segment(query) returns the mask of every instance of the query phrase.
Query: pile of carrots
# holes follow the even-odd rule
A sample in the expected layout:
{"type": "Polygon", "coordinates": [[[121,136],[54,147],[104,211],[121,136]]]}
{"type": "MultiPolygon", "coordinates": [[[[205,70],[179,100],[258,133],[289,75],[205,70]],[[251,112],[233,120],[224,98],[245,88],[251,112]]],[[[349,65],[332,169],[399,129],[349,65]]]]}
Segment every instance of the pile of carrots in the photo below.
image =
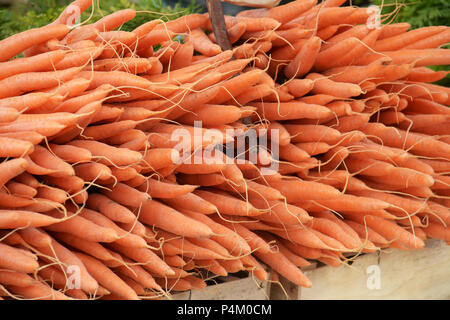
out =
{"type": "Polygon", "coordinates": [[[439,48],[450,42],[450,27],[428,27],[410,31],[407,23],[385,24],[376,29],[366,23],[371,16],[366,8],[342,7],[343,0],[299,0],[271,9],[253,9],[225,18],[232,50],[224,51],[218,46],[207,14],[193,14],[167,22],[152,20],[129,33],[119,28],[137,15],[133,9],[118,11],[95,22],[87,21],[73,27],[65,24],[78,5],[80,13],[90,8],[92,0],[75,0],[53,23],[0,40],[0,299],[161,299],[173,292],[205,288],[208,279],[245,270],[260,280],[268,280],[268,267],[297,285],[308,287],[313,285],[300,269],[316,261],[338,268],[355,255],[390,248],[407,250],[423,248],[428,237],[450,242],[450,89],[433,83],[447,76],[448,72],[432,70],[425,66],[450,64],[450,50],[439,48]],[[179,151],[174,136],[178,129],[210,138],[188,144],[194,151],[188,154],[179,151]],[[270,148],[236,144],[238,136],[253,129],[268,140],[270,148]],[[245,160],[227,157],[229,149],[244,149],[245,160]],[[277,172],[261,170],[277,163],[277,172]],[[226,146],[227,151],[211,150],[211,146],[226,146]],[[212,153],[223,161],[210,162],[212,153]],[[202,129],[194,128],[195,121],[202,121],[202,129]],[[252,152],[257,154],[256,161],[249,161],[252,152]]]}

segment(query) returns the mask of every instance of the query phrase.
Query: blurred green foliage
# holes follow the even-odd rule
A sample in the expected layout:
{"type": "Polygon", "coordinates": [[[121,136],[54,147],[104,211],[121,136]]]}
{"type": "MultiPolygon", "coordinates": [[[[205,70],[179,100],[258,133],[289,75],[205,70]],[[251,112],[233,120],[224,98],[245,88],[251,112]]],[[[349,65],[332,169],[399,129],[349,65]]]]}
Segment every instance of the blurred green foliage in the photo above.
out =
{"type": "MultiPolygon", "coordinates": [[[[412,29],[423,27],[439,25],[448,25],[450,21],[450,0],[353,0],[352,4],[361,6],[376,5],[380,6],[382,8],[383,22],[386,23],[406,22],[410,24],[412,29]]],[[[447,64],[446,66],[431,66],[433,70],[439,71],[443,70],[447,72],[450,68],[447,64]]],[[[440,85],[450,86],[450,75],[445,78],[437,83],[442,84],[440,85]]],[[[448,44],[446,48],[450,47],[448,44]]]]}
{"type": "MultiPolygon", "coordinates": [[[[0,40],[14,34],[29,29],[45,25],[56,19],[62,11],[71,1],[67,0],[22,0],[11,7],[0,9],[0,40]]],[[[94,1],[94,10],[93,15],[90,21],[96,21],[103,16],[122,9],[130,8],[134,9],[138,12],[135,19],[126,23],[121,29],[129,31],[142,24],[150,20],[155,19],[171,20],[190,13],[198,12],[199,8],[195,0],[193,0],[186,6],[182,6],[178,4],[172,7],[164,5],[163,0],[141,0],[134,2],[127,0],[100,0],[94,1]]],[[[89,18],[93,7],[91,7],[81,16],[81,22],[89,18]]]]}
{"type": "Polygon", "coordinates": [[[383,8],[382,14],[390,14],[388,21],[398,22],[407,22],[411,24],[412,28],[418,28],[426,26],[441,25],[447,25],[450,20],[450,4],[448,0],[353,0],[351,4],[360,6],[377,5],[383,8]]]}
{"type": "Polygon", "coordinates": [[[373,0],[374,4],[381,6],[383,9],[382,14],[392,13],[393,22],[407,22],[411,24],[412,28],[417,28],[436,25],[445,25],[449,23],[450,19],[450,5],[448,0],[373,0]]]}

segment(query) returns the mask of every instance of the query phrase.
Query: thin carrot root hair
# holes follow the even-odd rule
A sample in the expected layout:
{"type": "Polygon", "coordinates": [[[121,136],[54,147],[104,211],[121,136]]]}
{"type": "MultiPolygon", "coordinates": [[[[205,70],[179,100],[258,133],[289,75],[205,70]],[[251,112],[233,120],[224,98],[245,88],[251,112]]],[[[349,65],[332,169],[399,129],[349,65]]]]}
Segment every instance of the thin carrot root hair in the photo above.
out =
{"type": "Polygon", "coordinates": [[[20,230],[25,229],[29,227],[29,223],[27,226],[21,227],[20,227],[13,229],[7,233],[7,234],[0,238],[0,242],[2,242],[7,238],[16,232],[20,230]]]}
{"type": "MultiPolygon", "coordinates": [[[[267,279],[267,283],[268,282],[271,284],[275,284],[279,286],[283,292],[287,300],[288,298],[289,300],[289,295],[283,285],[279,280],[267,279]]],[[[257,284],[257,280],[254,279],[254,280],[257,284]]],[[[271,271],[273,272],[272,275],[273,275],[275,271],[271,271]]],[[[267,295],[266,292],[265,294],[267,295]]],[[[253,276],[252,278],[254,278],[253,276]]]]}
{"type": "Polygon", "coordinates": [[[389,21],[385,24],[389,24],[393,22],[400,12],[401,8],[406,7],[408,4],[404,2],[399,4],[397,0],[394,5],[394,3],[389,4],[385,4],[383,0],[381,7],[382,8],[386,6],[394,6],[396,7],[391,13],[385,14],[386,18],[382,19],[381,22],[384,23],[385,21],[389,21]]]}
{"type": "MultiPolygon", "coordinates": [[[[57,203],[51,204],[54,208],[54,209],[61,213],[67,218],[67,210],[64,205],[64,204],[57,203]]],[[[36,204],[37,202],[38,204],[39,200],[34,198],[30,200],[33,200],[36,204]]]]}
{"type": "Polygon", "coordinates": [[[339,218],[344,219],[344,218],[339,212],[334,210],[334,209],[329,208],[326,206],[317,202],[318,201],[312,200],[311,200],[314,204],[323,208],[327,211],[329,211],[333,213],[339,217],[339,218]]]}
{"type": "Polygon", "coordinates": [[[0,283],[0,289],[1,291],[6,293],[8,297],[9,297],[16,300],[28,300],[30,299],[23,298],[19,296],[13,294],[9,291],[2,285],[0,283]]]}

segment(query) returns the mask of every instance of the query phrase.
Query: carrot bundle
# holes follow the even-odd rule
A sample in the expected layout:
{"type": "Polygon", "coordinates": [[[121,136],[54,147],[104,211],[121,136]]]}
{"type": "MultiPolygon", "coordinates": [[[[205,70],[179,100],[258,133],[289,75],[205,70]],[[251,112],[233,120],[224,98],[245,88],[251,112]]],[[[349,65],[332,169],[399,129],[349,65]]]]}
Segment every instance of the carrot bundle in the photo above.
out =
{"type": "MultiPolygon", "coordinates": [[[[300,270],[314,260],[336,268],[345,262],[344,254],[368,253],[387,248],[410,250],[423,248],[428,237],[450,241],[450,132],[449,89],[432,83],[443,78],[449,72],[434,72],[424,66],[450,64],[450,50],[439,48],[448,42],[448,27],[434,27],[408,31],[408,24],[392,24],[372,31],[364,24],[367,17],[355,7],[322,7],[314,1],[299,0],[268,10],[247,10],[234,17],[225,17],[233,50],[222,51],[215,38],[207,35],[211,28],[207,15],[193,14],[165,23],[151,21],[131,32],[116,30],[136,15],[133,9],[122,10],[89,25],[73,30],[62,24],[65,13],[53,23],[0,41],[0,80],[5,84],[0,92],[0,283],[13,296],[28,299],[156,299],[172,292],[205,288],[205,272],[221,276],[245,270],[262,280],[267,280],[267,266],[299,286],[314,286],[300,270]],[[80,286],[74,289],[67,279],[73,265],[80,270],[80,286]],[[173,39],[177,35],[183,36],[183,45],[173,39]],[[26,58],[10,59],[23,51],[26,58]]],[[[74,1],[82,10],[92,5],[90,0],[74,1]]]]}

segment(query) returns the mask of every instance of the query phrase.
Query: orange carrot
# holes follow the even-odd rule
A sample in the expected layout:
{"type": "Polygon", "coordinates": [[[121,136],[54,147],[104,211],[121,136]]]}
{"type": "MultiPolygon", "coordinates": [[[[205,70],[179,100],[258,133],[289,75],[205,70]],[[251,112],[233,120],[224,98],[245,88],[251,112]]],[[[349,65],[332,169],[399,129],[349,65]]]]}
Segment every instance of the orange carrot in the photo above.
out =
{"type": "Polygon", "coordinates": [[[218,173],[212,173],[210,174],[202,174],[196,175],[184,174],[180,174],[179,173],[178,178],[183,184],[187,184],[203,186],[207,187],[210,186],[214,186],[222,184],[226,182],[226,178],[222,175],[218,173]]]}
{"type": "Polygon", "coordinates": [[[40,146],[36,146],[35,150],[30,156],[31,160],[38,165],[53,171],[50,175],[54,177],[59,177],[74,176],[75,172],[71,165],[70,165],[50,152],[49,150],[40,146]]]}
{"type": "Polygon", "coordinates": [[[194,193],[199,196],[216,206],[219,211],[224,214],[236,215],[247,216],[259,215],[264,212],[253,207],[251,204],[238,199],[230,195],[220,194],[215,194],[211,192],[203,190],[196,190],[194,193]]]}
{"type": "Polygon", "coordinates": [[[251,252],[251,250],[249,246],[245,240],[235,232],[221,224],[216,222],[212,219],[202,214],[196,212],[183,210],[183,213],[192,218],[203,223],[212,229],[215,234],[209,238],[217,242],[227,249],[231,254],[235,255],[239,255],[251,252]]]}
{"type": "Polygon", "coordinates": [[[88,293],[95,293],[98,289],[98,284],[96,280],[89,274],[86,268],[83,263],[79,260],[73,252],[69,250],[53,239],[52,240],[51,245],[43,247],[38,247],[37,249],[44,254],[48,256],[56,259],[62,263],[62,268],[67,271],[67,266],[78,266],[80,271],[80,275],[81,279],[80,284],[82,290],[88,293]]]}
{"type": "Polygon", "coordinates": [[[381,32],[380,28],[371,31],[356,45],[347,53],[340,57],[336,62],[332,63],[332,66],[335,67],[345,66],[353,64],[364,54],[369,51],[371,47],[375,44],[378,37],[381,32]]]}
{"type": "Polygon", "coordinates": [[[241,260],[240,259],[230,260],[218,259],[219,264],[228,272],[226,273],[236,273],[240,271],[244,270],[244,266],[241,260]]]}
{"type": "Polygon", "coordinates": [[[341,57],[348,52],[348,48],[352,48],[359,44],[359,39],[355,37],[349,37],[335,44],[329,48],[319,53],[315,61],[314,68],[320,71],[322,71],[335,66],[333,64],[341,57]]]}
{"type": "Polygon", "coordinates": [[[19,175],[14,178],[14,181],[24,184],[32,188],[36,189],[40,185],[38,180],[33,176],[30,174],[26,172],[23,172],[23,173],[19,175]]]}
{"type": "Polygon", "coordinates": [[[9,181],[5,186],[8,191],[9,192],[16,195],[21,197],[30,198],[30,199],[37,195],[37,191],[35,188],[28,186],[28,185],[13,181],[9,181]]]}
{"type": "MultiPolygon", "coordinates": [[[[382,54],[392,59],[392,62],[396,64],[408,64],[415,63],[415,67],[419,67],[431,65],[446,65],[450,59],[450,55],[446,49],[402,49],[394,51],[387,51],[382,54]]],[[[358,65],[365,65],[379,59],[382,55],[374,53],[376,54],[366,54],[358,61],[358,65]]]]}
{"type": "Polygon", "coordinates": [[[4,98],[8,97],[17,96],[30,91],[45,89],[57,86],[60,81],[67,81],[73,78],[76,74],[80,72],[80,68],[70,68],[65,70],[44,72],[30,72],[16,75],[0,80],[0,98],[4,98]]]}
{"type": "Polygon", "coordinates": [[[123,9],[125,10],[120,10],[113,13],[102,18],[93,24],[94,27],[100,31],[110,31],[115,29],[128,21],[133,19],[136,15],[136,11],[132,9],[123,9]]]}
{"type": "Polygon", "coordinates": [[[312,90],[314,86],[314,82],[312,80],[308,79],[294,79],[290,81],[286,84],[286,85],[290,93],[296,97],[302,97],[312,90]]]}
{"type": "Polygon", "coordinates": [[[0,157],[19,157],[23,156],[28,155],[34,152],[34,148],[33,143],[26,141],[4,137],[0,137],[0,157]]]}
{"type": "Polygon", "coordinates": [[[121,275],[125,275],[136,281],[142,285],[146,288],[153,289],[162,290],[160,286],[156,284],[155,280],[145,269],[138,265],[132,264],[132,261],[124,257],[124,261],[130,265],[126,267],[124,266],[120,266],[114,269],[121,275]]]}
{"type": "Polygon", "coordinates": [[[38,282],[36,281],[33,285],[25,287],[19,286],[9,286],[9,288],[14,294],[22,296],[26,299],[39,300],[72,300],[72,299],[60,292],[53,289],[49,286],[43,282],[38,282]]]}
{"type": "MultiPolygon", "coordinates": [[[[82,67],[88,64],[90,64],[101,55],[104,50],[105,50],[103,46],[96,46],[92,47],[88,47],[76,50],[67,54],[64,58],[55,65],[56,70],[63,70],[68,68],[77,67],[82,67]]],[[[89,71],[93,66],[89,66],[89,71]]],[[[87,66],[84,68],[88,68],[87,66]]]]}
{"type": "Polygon", "coordinates": [[[282,238],[278,238],[277,241],[284,245],[287,248],[299,256],[308,259],[317,259],[321,257],[322,253],[320,249],[317,249],[303,246],[299,244],[294,243],[289,240],[284,239],[282,238]]]}
{"type": "Polygon", "coordinates": [[[173,233],[184,236],[197,237],[208,237],[212,235],[212,231],[209,227],[202,223],[195,221],[192,219],[185,216],[176,210],[156,201],[150,200],[144,203],[139,217],[140,221],[150,225],[153,225],[173,233]]]}
{"type": "Polygon", "coordinates": [[[189,30],[193,30],[204,26],[208,21],[208,16],[201,14],[192,14],[186,15],[181,17],[162,24],[157,25],[154,29],[159,30],[166,29],[176,33],[185,33],[189,31],[189,30]]]}
{"type": "Polygon", "coordinates": [[[433,137],[415,133],[408,133],[405,131],[390,127],[387,127],[382,124],[376,123],[370,123],[360,130],[368,135],[375,135],[380,138],[387,146],[398,148],[410,148],[410,152],[416,154],[431,157],[439,157],[446,158],[449,153],[449,146],[446,144],[438,141],[433,137]]]}
{"type": "Polygon", "coordinates": [[[8,181],[21,174],[25,171],[28,165],[27,161],[24,159],[12,159],[14,160],[6,161],[0,164],[0,169],[2,173],[2,175],[0,178],[0,187],[1,187],[7,183],[8,181]]]}
{"type": "MultiPolygon", "coordinates": [[[[76,236],[80,236],[84,239],[95,242],[112,242],[117,240],[118,236],[113,229],[101,227],[94,223],[78,215],[70,215],[69,213],[70,218],[64,221],[47,227],[48,230],[56,232],[63,232],[71,234],[76,236]]],[[[47,213],[54,217],[59,215],[56,213],[47,213]]]]}
{"type": "Polygon", "coordinates": [[[302,257],[293,252],[287,247],[282,244],[277,238],[269,234],[265,233],[263,236],[264,239],[273,243],[274,247],[273,251],[277,251],[277,250],[287,258],[295,265],[300,268],[305,267],[311,265],[310,262],[309,262],[302,257]]]}
{"type": "Polygon", "coordinates": [[[358,85],[346,83],[337,83],[322,76],[318,74],[314,73],[309,73],[306,79],[310,79],[314,81],[314,86],[311,92],[317,94],[329,94],[338,97],[343,98],[347,98],[360,95],[362,92],[361,88],[358,85]]]}
{"type": "Polygon", "coordinates": [[[424,230],[427,235],[428,236],[434,238],[441,239],[446,241],[450,241],[450,234],[448,228],[447,228],[440,224],[434,222],[430,222],[429,224],[424,230]]]}
{"type": "Polygon", "coordinates": [[[315,217],[311,223],[312,228],[329,236],[340,241],[347,248],[351,249],[355,249],[359,248],[360,244],[359,237],[353,237],[348,233],[338,224],[330,220],[322,218],[315,217]]]}
{"type": "Polygon", "coordinates": [[[98,260],[85,254],[81,253],[76,253],[76,255],[83,263],[86,267],[88,271],[99,283],[101,285],[109,291],[129,300],[140,300],[136,294],[132,288],[131,288],[111,270],[98,260]]]}
{"type": "Polygon", "coordinates": [[[285,127],[291,135],[291,141],[295,143],[306,142],[322,142],[327,143],[331,145],[335,144],[341,137],[340,132],[332,128],[327,127],[322,125],[295,125],[287,124],[283,127],[285,127]]]}
{"type": "Polygon", "coordinates": [[[293,180],[271,181],[270,180],[269,185],[277,189],[286,197],[288,202],[291,203],[297,201],[301,199],[319,199],[336,198],[340,196],[340,192],[338,190],[328,186],[312,182],[303,181],[299,179],[293,180]],[[311,190],[316,190],[312,193],[311,190]]]}
{"type": "Polygon", "coordinates": [[[256,251],[264,253],[271,253],[271,246],[267,243],[260,237],[255,233],[251,231],[245,227],[245,222],[244,224],[227,222],[218,216],[214,216],[213,219],[215,221],[234,231],[244,239],[245,239],[254,253],[256,251]]]}
{"type": "Polygon", "coordinates": [[[285,102],[279,103],[261,102],[254,102],[249,105],[259,108],[258,109],[258,113],[262,116],[269,120],[286,120],[302,118],[313,119],[319,119],[327,116],[331,116],[332,114],[328,108],[318,105],[312,105],[300,102],[285,102]]]}
{"type": "Polygon", "coordinates": [[[62,50],[55,50],[57,51],[52,51],[27,58],[20,59],[16,59],[9,61],[0,63],[1,70],[0,73],[0,79],[6,78],[20,73],[33,72],[45,71],[49,71],[53,70],[53,66],[63,59],[66,53],[62,50]]]}
{"type": "Polygon", "coordinates": [[[408,48],[408,44],[416,43],[425,38],[429,38],[438,33],[445,30],[447,28],[443,26],[433,26],[429,27],[426,27],[414,30],[381,40],[376,43],[374,47],[374,51],[392,51],[404,48],[408,48]]]}
{"type": "Polygon", "coordinates": [[[97,180],[106,180],[112,177],[112,172],[110,168],[103,164],[94,162],[89,163],[81,164],[74,166],[76,175],[83,180],[89,182],[97,180]]]}
{"type": "Polygon", "coordinates": [[[389,24],[385,25],[382,27],[382,31],[379,37],[379,40],[381,40],[395,36],[401,34],[405,32],[411,27],[409,23],[396,23],[394,24],[389,24]]]}
{"type": "Polygon", "coordinates": [[[265,263],[276,270],[279,273],[288,279],[292,282],[300,286],[306,287],[310,287],[313,285],[308,278],[304,275],[302,271],[293,264],[286,256],[279,252],[264,253],[257,251],[253,254],[265,263]]]}
{"type": "Polygon", "coordinates": [[[101,162],[103,163],[116,165],[121,166],[127,165],[139,162],[143,156],[140,153],[126,149],[122,148],[116,148],[105,144],[100,142],[95,141],[73,140],[68,144],[73,146],[83,148],[89,150],[93,156],[100,157],[102,158],[101,162]]]}
{"type": "Polygon", "coordinates": [[[112,187],[110,191],[106,190],[102,190],[102,193],[114,201],[115,201],[122,205],[129,206],[137,208],[144,204],[148,200],[150,199],[150,196],[147,194],[130,187],[123,183],[118,183],[112,187]]]}
{"type": "Polygon", "coordinates": [[[32,29],[19,33],[0,41],[0,46],[3,48],[2,53],[0,56],[0,62],[6,61],[27,49],[28,48],[54,38],[61,38],[65,36],[70,30],[68,26],[60,24],[53,24],[55,25],[50,25],[39,28],[32,29]]]}
{"type": "Polygon", "coordinates": [[[339,42],[350,37],[355,37],[359,39],[361,39],[367,35],[369,31],[369,30],[366,25],[358,25],[360,26],[355,26],[348,29],[328,39],[322,46],[323,50],[325,50],[329,48],[339,42]]]}
{"type": "Polygon", "coordinates": [[[37,262],[32,258],[23,254],[20,250],[10,246],[0,243],[0,250],[2,253],[0,257],[0,263],[1,267],[5,269],[10,270],[27,273],[31,273],[35,271],[39,266],[37,262]]]}
{"type": "MultiPolygon", "coordinates": [[[[246,30],[246,24],[239,22],[227,29],[228,39],[229,37],[230,44],[233,44],[239,40],[245,32],[246,30]]],[[[209,33],[209,38],[215,43],[217,42],[214,33],[209,33]]]]}
{"type": "Polygon", "coordinates": [[[201,246],[196,245],[187,239],[181,239],[172,233],[163,231],[159,231],[157,235],[158,239],[162,244],[162,255],[172,255],[176,254],[193,259],[220,259],[227,258],[215,252],[201,246]]]}
{"type": "Polygon", "coordinates": [[[39,198],[46,199],[59,203],[63,203],[67,200],[68,196],[66,192],[65,191],[60,189],[47,186],[42,186],[37,189],[37,197],[39,198]]]}
{"type": "Polygon", "coordinates": [[[85,208],[81,210],[80,216],[104,228],[115,231],[119,238],[113,242],[122,246],[132,248],[146,248],[146,243],[144,239],[132,233],[127,232],[119,227],[119,226],[110,219],[101,213],[85,208]]]}
{"type": "Polygon", "coordinates": [[[112,85],[106,84],[98,87],[94,90],[87,91],[84,95],[82,95],[68,99],[63,102],[56,107],[55,110],[63,112],[75,112],[80,110],[80,106],[86,106],[93,102],[99,101],[104,99],[113,89],[112,85]]]}
{"type": "Polygon", "coordinates": [[[164,202],[175,208],[177,207],[194,211],[199,213],[206,214],[216,213],[217,209],[214,205],[193,193],[187,193],[189,194],[182,195],[178,197],[170,199],[164,199],[164,202]]]}
{"type": "Polygon", "coordinates": [[[2,285],[11,285],[21,287],[26,287],[34,285],[37,281],[26,274],[10,270],[3,270],[5,271],[0,271],[0,283],[2,283],[2,285]]]}
{"type": "Polygon", "coordinates": [[[176,51],[170,64],[169,63],[170,69],[170,70],[174,70],[189,66],[191,64],[193,55],[194,53],[194,46],[192,41],[188,39],[188,41],[181,45],[179,47],[176,51]]]}
{"type": "Polygon", "coordinates": [[[208,103],[215,104],[219,104],[233,98],[233,97],[243,93],[247,89],[258,82],[262,78],[263,71],[259,70],[253,70],[248,72],[241,74],[233,78],[222,83],[219,88],[219,93],[208,103]],[[245,82],[245,86],[241,85],[245,82]]]}
{"type": "Polygon", "coordinates": [[[377,217],[373,216],[357,217],[359,216],[352,216],[351,219],[361,224],[366,225],[377,232],[381,235],[388,240],[397,240],[401,244],[408,248],[423,248],[424,244],[422,240],[399,226],[394,222],[377,217]]]}
{"type": "Polygon", "coordinates": [[[425,82],[429,83],[438,81],[444,78],[448,75],[448,71],[434,71],[426,67],[419,67],[417,68],[413,68],[407,78],[408,81],[417,82],[425,82]]]}
{"type": "Polygon", "coordinates": [[[241,111],[239,108],[229,105],[220,105],[206,104],[197,108],[192,111],[194,113],[187,113],[183,116],[177,119],[182,123],[193,125],[195,121],[202,121],[203,126],[216,126],[231,123],[236,121],[241,118],[241,111]],[[211,114],[215,114],[215,118],[211,117],[211,114]]]}
{"type": "Polygon", "coordinates": [[[129,210],[126,207],[122,206],[106,197],[100,194],[89,194],[88,205],[92,209],[101,212],[112,220],[114,221],[126,223],[132,223],[136,218],[134,214],[129,210]]]}
{"type": "Polygon", "coordinates": [[[138,189],[143,192],[147,192],[151,197],[158,198],[176,198],[190,193],[195,190],[198,186],[185,185],[181,185],[169,183],[164,182],[153,179],[149,179],[142,185],[138,189]]]}
{"type": "Polygon", "coordinates": [[[218,243],[211,239],[207,238],[189,238],[188,240],[195,245],[209,250],[215,252],[221,256],[226,257],[231,257],[231,256],[227,249],[222,246],[218,243]]]}
{"type": "Polygon", "coordinates": [[[320,50],[321,43],[321,39],[318,37],[311,37],[302,47],[294,59],[288,64],[284,70],[285,75],[289,78],[301,77],[310,71],[320,50]]]}
{"type": "Polygon", "coordinates": [[[144,248],[140,248],[126,247],[120,245],[116,243],[113,243],[109,245],[115,251],[120,253],[125,256],[126,256],[135,261],[141,263],[144,268],[152,273],[160,276],[173,275],[174,273],[170,267],[152,251],[148,249],[144,248]]]}
{"type": "Polygon", "coordinates": [[[306,12],[315,6],[317,2],[316,0],[299,1],[293,1],[293,2],[271,8],[263,15],[276,20],[282,23],[286,23],[295,18],[301,15],[306,12]]]}
{"type": "Polygon", "coordinates": [[[300,223],[300,224],[309,222],[311,218],[306,211],[301,208],[290,204],[286,204],[282,202],[278,201],[267,201],[260,199],[254,198],[250,198],[250,202],[258,208],[263,209],[270,209],[270,213],[260,216],[259,219],[263,221],[275,223],[290,224],[294,225],[300,223]]]}
{"type": "Polygon", "coordinates": [[[222,51],[221,50],[220,46],[217,45],[211,42],[211,41],[205,33],[200,29],[195,29],[190,32],[189,37],[189,38],[192,42],[195,50],[202,54],[206,56],[213,56],[218,54],[222,51]]]}
{"type": "Polygon", "coordinates": [[[91,160],[92,154],[88,150],[72,146],[66,145],[62,145],[50,144],[50,150],[58,157],[64,161],[72,164],[77,163],[87,162],[91,160]]]}
{"type": "Polygon", "coordinates": [[[81,238],[71,234],[67,233],[55,233],[54,236],[57,240],[81,251],[91,255],[91,256],[103,261],[107,261],[115,259],[101,244],[81,238]]]}
{"type": "Polygon", "coordinates": [[[196,259],[195,262],[196,266],[200,268],[204,269],[212,273],[223,276],[227,276],[228,272],[223,268],[217,260],[209,259],[196,259]]]}
{"type": "Polygon", "coordinates": [[[353,229],[360,237],[363,241],[366,239],[373,242],[378,244],[379,245],[387,246],[389,243],[385,238],[375,231],[367,226],[363,225],[360,224],[350,220],[346,220],[345,223],[353,229]]]}

